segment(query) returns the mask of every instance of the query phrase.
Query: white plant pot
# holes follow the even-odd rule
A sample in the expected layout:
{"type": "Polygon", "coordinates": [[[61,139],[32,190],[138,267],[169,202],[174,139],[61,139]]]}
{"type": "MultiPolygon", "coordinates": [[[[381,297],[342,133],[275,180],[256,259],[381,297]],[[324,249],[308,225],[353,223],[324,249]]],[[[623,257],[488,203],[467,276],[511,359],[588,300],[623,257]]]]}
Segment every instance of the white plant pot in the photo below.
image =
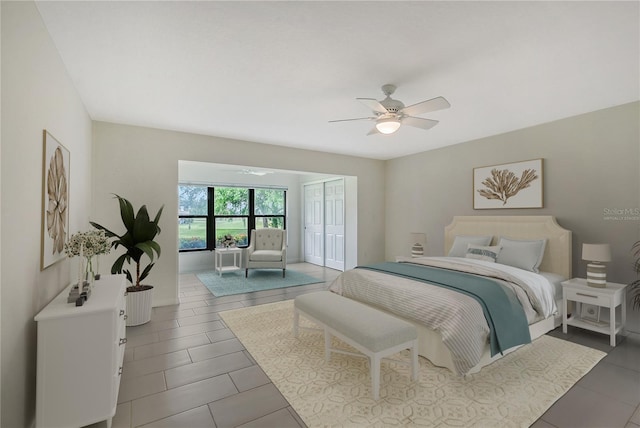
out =
{"type": "Polygon", "coordinates": [[[126,326],[135,326],[144,324],[150,321],[151,315],[152,304],[153,288],[146,290],[133,292],[129,291],[127,293],[127,315],[126,326]]]}

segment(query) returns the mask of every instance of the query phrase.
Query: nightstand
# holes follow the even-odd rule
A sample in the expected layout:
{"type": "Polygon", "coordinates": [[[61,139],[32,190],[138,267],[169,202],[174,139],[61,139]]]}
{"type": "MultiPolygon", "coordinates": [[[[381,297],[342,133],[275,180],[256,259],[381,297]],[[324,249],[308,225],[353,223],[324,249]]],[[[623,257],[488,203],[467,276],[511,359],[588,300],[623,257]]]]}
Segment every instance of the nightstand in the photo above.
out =
{"type": "Polygon", "coordinates": [[[563,333],[567,334],[567,326],[570,325],[596,332],[610,335],[610,346],[616,347],[616,334],[623,332],[626,320],[626,296],[625,289],[628,284],[621,284],[608,282],[606,288],[598,288],[587,286],[587,280],[579,277],[562,282],[563,290],[563,333]],[[576,302],[576,308],[571,318],[567,317],[567,301],[576,302]],[[609,319],[602,319],[599,312],[602,307],[609,308],[609,319]],[[621,315],[620,322],[616,323],[616,309],[619,305],[621,309],[621,315]]]}

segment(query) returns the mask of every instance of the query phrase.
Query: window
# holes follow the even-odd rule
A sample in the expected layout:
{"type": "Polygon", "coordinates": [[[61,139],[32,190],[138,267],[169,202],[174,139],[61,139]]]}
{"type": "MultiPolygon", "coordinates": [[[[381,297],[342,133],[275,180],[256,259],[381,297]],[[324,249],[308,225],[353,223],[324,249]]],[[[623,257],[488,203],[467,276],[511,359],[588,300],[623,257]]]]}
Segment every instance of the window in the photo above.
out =
{"type": "Polygon", "coordinates": [[[216,244],[224,240],[224,235],[230,235],[235,241],[237,246],[247,246],[250,220],[249,216],[250,202],[250,189],[246,188],[224,187],[217,187],[213,189],[214,195],[214,200],[213,209],[215,224],[215,240],[216,244]]]}
{"type": "Polygon", "coordinates": [[[207,249],[207,244],[208,192],[207,187],[199,186],[179,186],[179,211],[178,222],[179,250],[207,249]]]}
{"type": "Polygon", "coordinates": [[[249,235],[251,229],[271,228],[286,229],[286,189],[233,187],[228,186],[212,187],[185,185],[179,185],[179,211],[178,215],[179,229],[179,251],[212,250],[224,239],[225,235],[230,235],[236,241],[236,245],[242,247],[249,245],[249,235]]]}
{"type": "Polygon", "coordinates": [[[254,205],[255,229],[270,228],[284,229],[285,211],[285,192],[281,190],[267,189],[256,189],[254,192],[254,205]]]}

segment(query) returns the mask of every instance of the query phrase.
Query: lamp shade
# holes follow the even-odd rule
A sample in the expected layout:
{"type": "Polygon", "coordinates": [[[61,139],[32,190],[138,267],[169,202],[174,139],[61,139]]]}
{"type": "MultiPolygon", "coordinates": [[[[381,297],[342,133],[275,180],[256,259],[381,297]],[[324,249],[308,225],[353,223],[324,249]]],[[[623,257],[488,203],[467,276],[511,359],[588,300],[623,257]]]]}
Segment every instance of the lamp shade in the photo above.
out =
{"type": "Polygon", "coordinates": [[[611,261],[611,253],[609,244],[583,244],[582,251],[582,259],[587,261],[600,262],[607,262],[611,261]]]}
{"type": "Polygon", "coordinates": [[[400,121],[395,118],[387,118],[385,119],[379,119],[375,126],[378,131],[383,134],[391,134],[395,132],[399,129],[400,125],[400,121]]]}

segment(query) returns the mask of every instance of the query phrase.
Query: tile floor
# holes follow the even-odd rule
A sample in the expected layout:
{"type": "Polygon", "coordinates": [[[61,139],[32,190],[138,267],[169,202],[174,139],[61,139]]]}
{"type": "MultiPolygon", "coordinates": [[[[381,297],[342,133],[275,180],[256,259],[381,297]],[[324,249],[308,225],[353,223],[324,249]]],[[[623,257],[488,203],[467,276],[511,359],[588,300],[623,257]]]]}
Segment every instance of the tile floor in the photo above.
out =
{"type": "MultiPolygon", "coordinates": [[[[215,298],[193,273],[180,275],[180,305],[154,308],[151,321],[145,325],[127,328],[128,340],[116,414],[113,420],[113,427],[178,427],[182,428],[227,427],[305,427],[301,419],[219,317],[219,311],[290,299],[300,294],[324,289],[340,272],[301,262],[287,267],[324,279],[324,283],[215,298]]],[[[609,352],[605,358],[547,411],[532,427],[538,428],[555,427],[640,428],[640,335],[620,336],[618,346],[610,348],[608,337],[574,328],[565,336],[559,328],[548,334],[609,352]]],[[[103,422],[91,426],[97,428],[107,425],[103,422]]]]}

